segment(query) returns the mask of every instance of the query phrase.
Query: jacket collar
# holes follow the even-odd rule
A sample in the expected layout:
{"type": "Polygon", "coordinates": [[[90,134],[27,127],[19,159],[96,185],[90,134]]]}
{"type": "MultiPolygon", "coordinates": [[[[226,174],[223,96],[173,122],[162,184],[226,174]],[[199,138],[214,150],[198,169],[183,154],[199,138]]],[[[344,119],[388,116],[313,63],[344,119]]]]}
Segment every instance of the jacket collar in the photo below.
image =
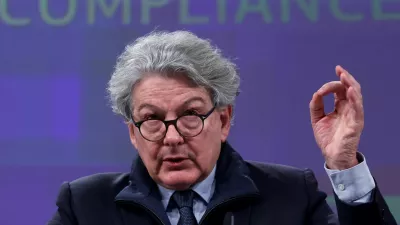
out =
{"type": "MultiPolygon", "coordinates": [[[[212,210],[222,204],[241,197],[255,197],[259,196],[259,192],[253,181],[250,177],[249,170],[245,162],[239,154],[226,142],[221,144],[221,152],[217,164],[215,176],[216,182],[215,191],[208,206],[203,218],[212,210]]],[[[116,203],[123,203],[138,204],[153,212],[155,216],[165,224],[170,224],[164,208],[161,202],[162,198],[160,194],[157,186],[148,173],[142,161],[138,155],[132,165],[130,176],[130,183],[123,190],[119,192],[115,198],[116,203]]]]}

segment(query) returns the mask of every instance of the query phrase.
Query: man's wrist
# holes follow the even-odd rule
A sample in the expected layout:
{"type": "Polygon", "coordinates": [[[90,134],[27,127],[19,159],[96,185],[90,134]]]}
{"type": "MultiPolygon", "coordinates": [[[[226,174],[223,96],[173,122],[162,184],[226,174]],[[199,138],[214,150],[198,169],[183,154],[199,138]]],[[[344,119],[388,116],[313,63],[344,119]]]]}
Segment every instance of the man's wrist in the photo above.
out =
{"type": "Polygon", "coordinates": [[[337,157],[335,159],[327,160],[326,161],[326,165],[328,169],[335,170],[344,170],[349,169],[356,166],[361,162],[362,162],[362,159],[360,160],[357,153],[355,155],[350,157],[346,159],[341,159],[337,157]]]}

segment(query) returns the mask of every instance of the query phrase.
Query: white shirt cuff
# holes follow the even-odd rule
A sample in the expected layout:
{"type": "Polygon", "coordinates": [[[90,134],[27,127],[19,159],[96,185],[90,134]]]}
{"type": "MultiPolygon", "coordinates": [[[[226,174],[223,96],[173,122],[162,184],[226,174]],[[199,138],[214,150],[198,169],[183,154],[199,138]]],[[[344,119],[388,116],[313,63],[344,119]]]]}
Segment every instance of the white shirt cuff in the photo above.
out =
{"type": "Polygon", "coordinates": [[[358,152],[357,157],[360,163],[354,167],[344,170],[332,170],[327,168],[326,164],[325,162],[324,167],[328,175],[334,190],[339,199],[344,202],[349,204],[366,203],[370,201],[371,197],[371,192],[375,187],[375,183],[367,165],[365,158],[362,154],[358,152]]]}

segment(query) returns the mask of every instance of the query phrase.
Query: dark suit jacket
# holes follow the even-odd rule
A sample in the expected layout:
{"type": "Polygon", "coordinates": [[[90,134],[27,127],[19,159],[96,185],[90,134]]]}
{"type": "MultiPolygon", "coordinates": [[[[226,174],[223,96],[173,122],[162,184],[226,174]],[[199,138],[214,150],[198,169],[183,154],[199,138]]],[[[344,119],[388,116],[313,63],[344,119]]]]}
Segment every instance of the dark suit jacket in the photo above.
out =
{"type": "MultiPolygon", "coordinates": [[[[396,223],[378,188],[373,191],[373,202],[356,206],[349,206],[342,202],[335,196],[338,212],[338,217],[334,214],[325,201],[326,194],[318,190],[317,183],[313,173],[308,169],[302,170],[286,166],[245,161],[231,148],[229,144],[225,143],[222,148],[220,157],[217,163],[215,192],[200,223],[211,225],[221,224],[250,225],[338,225],[395,225],[396,223]]],[[[130,173],[112,173],[91,175],[62,185],[57,201],[58,210],[47,225],[141,225],[170,224],[169,220],[161,203],[161,197],[156,185],[148,174],[141,160],[137,158],[134,162],[130,173]]]]}

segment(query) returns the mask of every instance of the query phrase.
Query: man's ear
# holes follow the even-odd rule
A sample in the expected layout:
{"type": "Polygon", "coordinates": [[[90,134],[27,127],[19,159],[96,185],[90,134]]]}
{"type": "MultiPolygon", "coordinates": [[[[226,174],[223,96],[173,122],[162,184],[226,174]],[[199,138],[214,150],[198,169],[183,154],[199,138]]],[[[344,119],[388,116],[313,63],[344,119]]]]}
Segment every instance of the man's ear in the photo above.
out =
{"type": "Polygon", "coordinates": [[[225,142],[229,134],[231,126],[231,122],[233,114],[233,110],[231,105],[229,105],[224,107],[218,112],[220,112],[221,128],[221,141],[224,142],[225,142]]]}
{"type": "Polygon", "coordinates": [[[133,146],[137,149],[137,141],[135,135],[135,127],[133,123],[131,122],[129,122],[127,123],[128,127],[130,140],[133,146]]]}

